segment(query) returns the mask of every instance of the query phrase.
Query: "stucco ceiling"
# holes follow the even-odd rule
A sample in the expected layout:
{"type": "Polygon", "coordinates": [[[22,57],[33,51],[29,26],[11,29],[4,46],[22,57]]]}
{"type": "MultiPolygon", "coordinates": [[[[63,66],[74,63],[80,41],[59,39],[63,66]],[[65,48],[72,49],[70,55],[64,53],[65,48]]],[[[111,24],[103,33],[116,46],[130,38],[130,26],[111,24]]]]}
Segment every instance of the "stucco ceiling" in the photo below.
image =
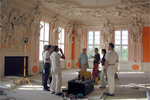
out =
{"type": "Polygon", "coordinates": [[[130,17],[134,15],[147,16],[150,14],[150,0],[38,0],[40,1],[44,4],[43,5],[47,7],[57,14],[62,16],[70,20],[83,21],[89,21],[96,20],[102,18],[110,18],[108,19],[115,18],[125,18],[130,17]]]}
{"type": "Polygon", "coordinates": [[[80,4],[80,6],[85,7],[98,7],[103,8],[104,7],[108,7],[120,4],[120,0],[72,0],[72,1],[80,4]]]}

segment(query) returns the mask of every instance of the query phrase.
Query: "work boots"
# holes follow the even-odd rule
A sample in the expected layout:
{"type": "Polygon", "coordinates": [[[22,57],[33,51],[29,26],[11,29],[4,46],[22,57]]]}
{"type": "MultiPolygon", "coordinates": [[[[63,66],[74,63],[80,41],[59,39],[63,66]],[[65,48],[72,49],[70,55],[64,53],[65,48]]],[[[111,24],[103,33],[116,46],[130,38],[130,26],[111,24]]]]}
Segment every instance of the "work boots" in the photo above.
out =
{"type": "Polygon", "coordinates": [[[95,77],[94,79],[95,81],[94,80],[95,85],[98,85],[98,77],[95,77]]]}

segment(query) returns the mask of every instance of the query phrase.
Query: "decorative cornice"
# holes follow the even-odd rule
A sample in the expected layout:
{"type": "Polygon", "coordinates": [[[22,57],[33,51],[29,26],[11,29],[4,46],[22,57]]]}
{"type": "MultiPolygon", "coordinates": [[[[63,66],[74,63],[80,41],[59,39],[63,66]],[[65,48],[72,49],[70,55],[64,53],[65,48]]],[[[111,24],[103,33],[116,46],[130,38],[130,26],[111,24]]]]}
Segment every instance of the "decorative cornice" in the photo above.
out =
{"type": "MultiPolygon", "coordinates": [[[[149,16],[149,8],[150,2],[149,4],[148,0],[122,0],[121,4],[116,6],[104,8],[86,8],[82,7],[77,3],[73,3],[73,1],[71,0],[46,0],[45,2],[41,2],[50,9],[63,16],[67,18],[65,19],[71,20],[75,22],[76,20],[88,23],[90,23],[85,25],[89,25],[91,23],[89,22],[94,22],[95,19],[96,21],[96,22],[100,23],[102,22],[98,19],[107,18],[111,21],[113,21],[112,19],[127,19],[136,14],[136,15],[145,16],[149,16]]],[[[96,26],[96,23],[95,24],[96,26]]]]}
{"type": "Polygon", "coordinates": [[[42,18],[46,18],[50,20],[50,21],[55,18],[53,17],[59,14],[60,18],[60,23],[63,24],[67,25],[70,22],[75,22],[73,23],[80,22],[88,27],[94,26],[98,26],[102,25],[103,21],[104,18],[108,18],[112,24],[116,26],[121,25],[126,25],[130,23],[132,16],[136,14],[136,15],[141,16],[142,20],[145,26],[149,24],[149,16],[150,11],[149,10],[150,4],[148,1],[150,0],[121,0],[121,4],[117,6],[109,7],[105,8],[96,8],[90,7],[92,8],[85,8],[81,6],[84,6],[72,0],[4,0],[10,3],[8,4],[11,5],[12,8],[17,8],[26,10],[30,10],[35,8],[37,6],[38,2],[41,2],[42,4],[42,8],[40,9],[42,18]]]}
{"type": "MultiPolygon", "coordinates": [[[[9,7],[13,9],[15,8],[16,9],[26,10],[25,11],[27,10],[29,11],[32,9],[33,9],[38,5],[39,1],[37,0],[5,0],[9,3],[9,7]]],[[[41,15],[44,16],[45,19],[45,17],[51,21],[54,17],[54,16],[58,14],[56,13],[50,9],[49,9],[43,5],[40,5],[41,8],[40,9],[41,15]]],[[[60,18],[60,22],[63,23],[67,24],[68,23],[68,19],[67,19],[64,17],[60,15],[59,14],[60,18]]]]}

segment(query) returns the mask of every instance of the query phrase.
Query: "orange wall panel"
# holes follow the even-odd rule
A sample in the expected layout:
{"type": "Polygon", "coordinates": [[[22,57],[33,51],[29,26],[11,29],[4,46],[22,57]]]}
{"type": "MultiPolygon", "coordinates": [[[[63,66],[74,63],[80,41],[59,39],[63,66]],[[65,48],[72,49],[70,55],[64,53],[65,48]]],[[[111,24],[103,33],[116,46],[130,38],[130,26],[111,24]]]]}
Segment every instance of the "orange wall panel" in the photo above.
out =
{"type": "Polygon", "coordinates": [[[150,62],[150,27],[144,27],[143,32],[142,44],[143,50],[142,49],[143,53],[143,62],[150,62]]]}

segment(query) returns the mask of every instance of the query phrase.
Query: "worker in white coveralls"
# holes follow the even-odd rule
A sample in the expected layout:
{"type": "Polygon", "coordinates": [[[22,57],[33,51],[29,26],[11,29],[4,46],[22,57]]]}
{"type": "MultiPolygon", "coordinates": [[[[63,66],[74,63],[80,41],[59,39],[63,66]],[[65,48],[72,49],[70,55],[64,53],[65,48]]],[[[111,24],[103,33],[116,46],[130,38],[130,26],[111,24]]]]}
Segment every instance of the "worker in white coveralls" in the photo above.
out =
{"type": "Polygon", "coordinates": [[[61,92],[60,89],[61,91],[62,81],[61,66],[60,65],[60,58],[65,59],[65,57],[62,51],[63,50],[57,47],[59,46],[54,46],[54,48],[53,52],[50,57],[52,63],[50,64],[52,64],[51,68],[52,78],[51,89],[51,93],[59,96],[63,94],[61,92]],[[57,53],[60,51],[61,54],[57,53]]]}
{"type": "Polygon", "coordinates": [[[119,60],[118,55],[114,50],[114,44],[113,43],[109,43],[108,50],[110,50],[106,53],[105,60],[106,58],[104,70],[105,72],[107,68],[107,75],[108,81],[109,93],[105,93],[105,95],[110,96],[114,96],[115,86],[115,82],[114,78],[115,74],[115,63],[117,62],[118,64],[119,60]]]}

